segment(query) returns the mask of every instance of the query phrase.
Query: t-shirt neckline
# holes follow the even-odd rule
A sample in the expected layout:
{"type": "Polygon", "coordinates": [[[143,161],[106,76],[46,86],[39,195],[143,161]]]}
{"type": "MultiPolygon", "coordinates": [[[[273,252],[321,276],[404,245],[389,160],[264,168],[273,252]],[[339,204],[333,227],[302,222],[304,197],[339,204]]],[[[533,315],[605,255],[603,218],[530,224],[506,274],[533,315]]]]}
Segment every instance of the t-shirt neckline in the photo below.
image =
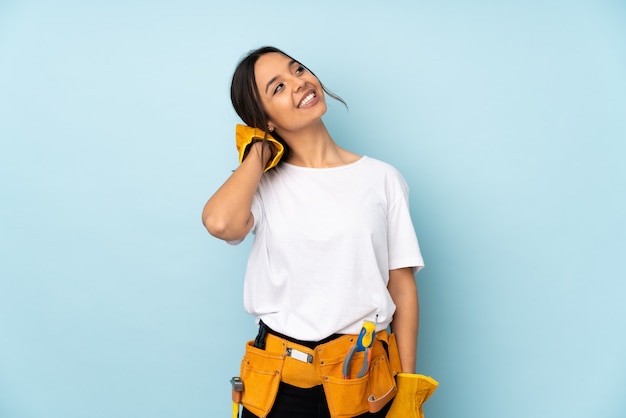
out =
{"type": "Polygon", "coordinates": [[[365,154],[355,161],[350,163],[338,166],[332,167],[322,167],[324,168],[308,167],[298,166],[284,161],[281,165],[283,165],[293,170],[310,171],[316,171],[318,172],[323,171],[333,171],[347,169],[355,166],[360,164],[369,158],[365,154]]]}

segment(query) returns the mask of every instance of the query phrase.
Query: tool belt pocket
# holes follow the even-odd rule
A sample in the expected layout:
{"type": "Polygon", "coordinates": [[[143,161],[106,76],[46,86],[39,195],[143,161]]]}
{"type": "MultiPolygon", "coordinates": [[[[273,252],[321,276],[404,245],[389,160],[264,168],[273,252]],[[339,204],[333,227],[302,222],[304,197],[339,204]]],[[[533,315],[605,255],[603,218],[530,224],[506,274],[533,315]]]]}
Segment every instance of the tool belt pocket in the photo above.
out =
{"type": "Polygon", "coordinates": [[[384,349],[380,351],[374,350],[372,357],[372,362],[370,366],[369,377],[370,386],[367,400],[369,412],[374,413],[379,411],[390,401],[394,398],[397,392],[397,387],[395,377],[396,372],[394,371],[386,351],[384,349]]]}
{"type": "MultiPolygon", "coordinates": [[[[381,410],[395,395],[397,391],[394,375],[390,365],[386,351],[380,341],[376,340],[374,344],[369,372],[364,376],[360,378],[344,379],[336,368],[327,367],[326,372],[330,372],[323,377],[323,385],[330,413],[333,418],[342,418],[353,417],[368,412],[375,413],[381,410]]],[[[353,362],[357,364],[357,368],[351,371],[353,377],[356,374],[363,358],[363,353],[356,353],[353,362]]]]}
{"type": "Polygon", "coordinates": [[[246,346],[245,353],[241,363],[240,375],[244,385],[241,401],[244,407],[259,417],[267,416],[272,407],[276,397],[281,378],[282,369],[284,364],[284,355],[277,353],[270,353],[255,347],[254,346],[254,341],[247,341],[246,346]]]}
{"type": "Polygon", "coordinates": [[[331,417],[335,418],[352,417],[363,414],[368,411],[367,402],[366,404],[369,375],[363,377],[352,379],[344,379],[339,377],[329,376],[325,376],[323,385],[331,417]]]}

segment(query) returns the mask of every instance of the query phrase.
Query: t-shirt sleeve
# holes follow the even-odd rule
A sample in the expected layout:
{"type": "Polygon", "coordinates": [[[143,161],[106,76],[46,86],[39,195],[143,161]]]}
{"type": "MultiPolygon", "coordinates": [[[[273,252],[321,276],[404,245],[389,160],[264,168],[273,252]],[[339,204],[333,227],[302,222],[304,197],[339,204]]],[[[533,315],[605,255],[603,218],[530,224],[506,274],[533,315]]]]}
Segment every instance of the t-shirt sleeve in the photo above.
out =
{"type": "Polygon", "coordinates": [[[424,267],[424,263],[410,213],[409,206],[409,192],[407,184],[402,177],[398,174],[398,179],[392,187],[391,200],[391,204],[388,214],[388,243],[389,265],[390,270],[408,267],[413,267],[413,273],[415,273],[424,267]]]}

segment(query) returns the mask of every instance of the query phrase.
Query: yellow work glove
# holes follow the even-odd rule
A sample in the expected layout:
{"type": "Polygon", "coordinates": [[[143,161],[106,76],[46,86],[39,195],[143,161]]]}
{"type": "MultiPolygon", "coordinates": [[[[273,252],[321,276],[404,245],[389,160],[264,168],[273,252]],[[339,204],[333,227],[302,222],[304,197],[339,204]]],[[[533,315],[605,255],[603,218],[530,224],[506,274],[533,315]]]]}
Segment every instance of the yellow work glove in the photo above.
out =
{"type": "MultiPolygon", "coordinates": [[[[236,126],[236,144],[239,155],[239,162],[242,163],[248,151],[251,144],[256,140],[263,140],[266,133],[259,129],[244,125],[238,124],[236,126]]],[[[283,155],[285,147],[268,133],[267,136],[267,140],[272,143],[275,149],[275,153],[272,159],[268,163],[264,171],[266,171],[276,166],[283,155]]]]}
{"type": "Polygon", "coordinates": [[[430,377],[419,374],[400,373],[396,376],[398,391],[392,405],[385,418],[424,418],[424,414],[422,410],[422,404],[434,393],[439,383],[430,377]]]}

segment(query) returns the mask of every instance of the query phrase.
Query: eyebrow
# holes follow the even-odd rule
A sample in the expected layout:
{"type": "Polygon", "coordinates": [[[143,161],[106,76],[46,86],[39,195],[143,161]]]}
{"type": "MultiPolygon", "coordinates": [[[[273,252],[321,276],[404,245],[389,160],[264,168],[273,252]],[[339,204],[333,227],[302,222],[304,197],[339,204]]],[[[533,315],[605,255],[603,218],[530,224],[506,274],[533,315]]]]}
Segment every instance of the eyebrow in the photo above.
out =
{"type": "MultiPolygon", "coordinates": [[[[280,76],[276,76],[269,80],[269,81],[266,85],[265,92],[267,93],[269,88],[279,77],[280,76]]],[[[290,68],[294,64],[298,62],[292,58],[289,62],[287,67],[290,68]]]]}

